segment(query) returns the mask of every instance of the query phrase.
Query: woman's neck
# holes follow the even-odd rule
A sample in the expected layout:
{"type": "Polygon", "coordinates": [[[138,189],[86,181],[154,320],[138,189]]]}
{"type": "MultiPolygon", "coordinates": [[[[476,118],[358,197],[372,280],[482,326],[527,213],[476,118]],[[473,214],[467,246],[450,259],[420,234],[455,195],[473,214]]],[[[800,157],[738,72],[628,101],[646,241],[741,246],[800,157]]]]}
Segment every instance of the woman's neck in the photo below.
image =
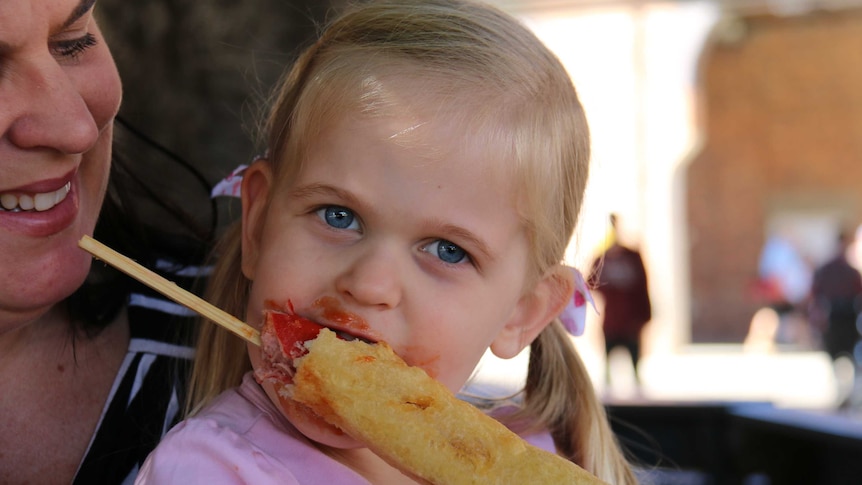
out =
{"type": "Polygon", "coordinates": [[[0,483],[69,483],[86,450],[127,349],[129,339],[128,324],[124,313],[95,337],[78,336],[74,339],[64,308],[54,308],[34,322],[0,335],[0,408],[0,483]]]}
{"type": "Polygon", "coordinates": [[[59,343],[69,341],[72,335],[72,329],[67,314],[62,305],[56,305],[34,320],[19,324],[10,329],[0,333],[0,369],[2,369],[3,362],[12,358],[22,352],[26,352],[33,347],[43,348],[52,343],[59,343]]]}

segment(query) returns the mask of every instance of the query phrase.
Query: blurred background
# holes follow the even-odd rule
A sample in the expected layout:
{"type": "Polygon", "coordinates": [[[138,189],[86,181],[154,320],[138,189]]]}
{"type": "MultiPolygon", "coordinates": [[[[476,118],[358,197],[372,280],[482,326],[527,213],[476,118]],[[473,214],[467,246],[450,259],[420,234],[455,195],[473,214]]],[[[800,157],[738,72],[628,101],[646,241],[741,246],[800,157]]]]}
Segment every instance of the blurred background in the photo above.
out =
{"type": "MultiPolygon", "coordinates": [[[[620,214],[620,239],[642,252],[649,280],[654,316],[644,331],[644,384],[649,390],[652,372],[686,381],[693,366],[706,365],[709,355],[746,360],[744,344],[756,312],[784,295],[768,295],[759,266],[768,239],[781,237],[796,250],[802,268],[788,278],[803,289],[785,297],[807,324],[806,297],[814,270],[833,256],[838,231],[854,232],[862,219],[862,93],[859,89],[862,73],[855,61],[862,46],[862,12],[853,2],[797,1],[675,1],[516,2],[499,0],[500,5],[520,15],[566,64],[585,104],[593,135],[593,164],[580,233],[569,254],[574,265],[583,269],[606,241],[608,212],[620,214]],[[700,355],[679,366],[659,357],[695,352],[700,355]]],[[[829,406],[832,402],[829,373],[812,376],[781,361],[769,379],[750,388],[725,362],[710,370],[709,389],[690,381],[690,392],[706,392],[720,398],[734,384],[750,397],[774,397],[795,405],[829,406]]],[[[799,336],[774,336],[774,346],[758,346],[758,352],[804,354],[819,347],[817,329],[805,328],[799,336]]],[[[824,368],[821,355],[798,355],[812,367],[824,368]]],[[[751,362],[744,362],[750,380],[760,377],[751,362]]]]}
{"type": "MultiPolygon", "coordinates": [[[[588,273],[592,263],[614,240],[640,252],[646,272],[652,314],[642,333],[638,380],[626,350],[619,347],[606,356],[602,333],[603,297],[597,292],[585,335],[574,340],[624,440],[646,465],[692,474],[644,478],[659,483],[858,483],[862,450],[862,395],[858,395],[857,301],[840,352],[828,345],[829,311],[811,291],[818,269],[841,252],[851,268],[860,266],[862,247],[854,242],[862,215],[862,0],[493,0],[494,4],[523,20],[555,52],[567,68],[585,106],[594,144],[591,173],[579,229],[567,255],[568,263],[588,273]],[[617,234],[612,238],[608,215],[618,216],[617,234]]],[[[255,140],[259,110],[281,73],[340,1],[220,0],[100,1],[97,10],[125,84],[121,118],[197,168],[212,185],[263,149],[255,140]]],[[[481,364],[477,379],[489,387],[513,388],[523,374],[525,356],[502,362],[489,357],[481,364]]],[[[165,154],[146,148],[136,148],[157,167],[165,154]]],[[[221,225],[237,215],[228,200],[224,202],[221,225]]]]}

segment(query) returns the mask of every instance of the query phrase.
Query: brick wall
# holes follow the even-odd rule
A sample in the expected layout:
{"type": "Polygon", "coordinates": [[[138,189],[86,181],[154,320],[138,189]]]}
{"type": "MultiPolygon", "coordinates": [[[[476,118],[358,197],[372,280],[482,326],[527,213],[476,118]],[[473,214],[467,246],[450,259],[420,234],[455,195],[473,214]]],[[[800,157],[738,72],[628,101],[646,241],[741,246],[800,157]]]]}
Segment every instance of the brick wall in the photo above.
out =
{"type": "Polygon", "coordinates": [[[732,342],[744,339],[750,319],[760,304],[746,292],[757,273],[757,263],[770,215],[785,209],[838,212],[849,226],[859,224],[862,205],[862,10],[822,12],[796,17],[750,17],[741,19],[746,35],[732,42],[711,42],[704,51],[700,67],[701,125],[705,144],[690,166],[687,175],[687,216],[689,225],[692,309],[692,339],[696,342],[732,342]]]}

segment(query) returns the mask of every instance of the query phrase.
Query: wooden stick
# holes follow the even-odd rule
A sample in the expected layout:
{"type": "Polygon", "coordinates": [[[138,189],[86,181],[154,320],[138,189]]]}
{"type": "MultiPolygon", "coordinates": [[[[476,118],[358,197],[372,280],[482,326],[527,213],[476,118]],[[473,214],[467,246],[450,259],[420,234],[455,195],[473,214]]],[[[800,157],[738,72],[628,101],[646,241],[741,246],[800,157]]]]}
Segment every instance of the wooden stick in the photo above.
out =
{"type": "Polygon", "coordinates": [[[85,235],[79,242],[79,247],[87,251],[97,258],[109,264],[174,301],[188,308],[218,324],[240,337],[256,345],[260,346],[260,335],[257,330],[229,314],[155,273],[129,258],[119,253],[90,237],[85,235]]]}

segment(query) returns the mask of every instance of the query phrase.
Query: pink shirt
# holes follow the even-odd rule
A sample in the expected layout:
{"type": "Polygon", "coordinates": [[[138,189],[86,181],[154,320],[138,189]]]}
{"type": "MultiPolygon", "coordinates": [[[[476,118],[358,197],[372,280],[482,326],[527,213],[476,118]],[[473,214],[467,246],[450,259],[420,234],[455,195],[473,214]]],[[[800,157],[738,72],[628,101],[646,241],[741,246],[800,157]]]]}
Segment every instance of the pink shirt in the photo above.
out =
{"type": "MultiPolygon", "coordinates": [[[[368,481],[354,471],[329,457],[316,448],[284,418],[249,373],[243,379],[241,386],[223,393],[209,406],[196,416],[185,420],[170,431],[146,460],[135,482],[136,485],[177,483],[182,484],[206,483],[233,484],[281,484],[369,485],[368,481]]],[[[549,434],[530,436],[527,441],[546,449],[553,444],[549,434]]]]}

